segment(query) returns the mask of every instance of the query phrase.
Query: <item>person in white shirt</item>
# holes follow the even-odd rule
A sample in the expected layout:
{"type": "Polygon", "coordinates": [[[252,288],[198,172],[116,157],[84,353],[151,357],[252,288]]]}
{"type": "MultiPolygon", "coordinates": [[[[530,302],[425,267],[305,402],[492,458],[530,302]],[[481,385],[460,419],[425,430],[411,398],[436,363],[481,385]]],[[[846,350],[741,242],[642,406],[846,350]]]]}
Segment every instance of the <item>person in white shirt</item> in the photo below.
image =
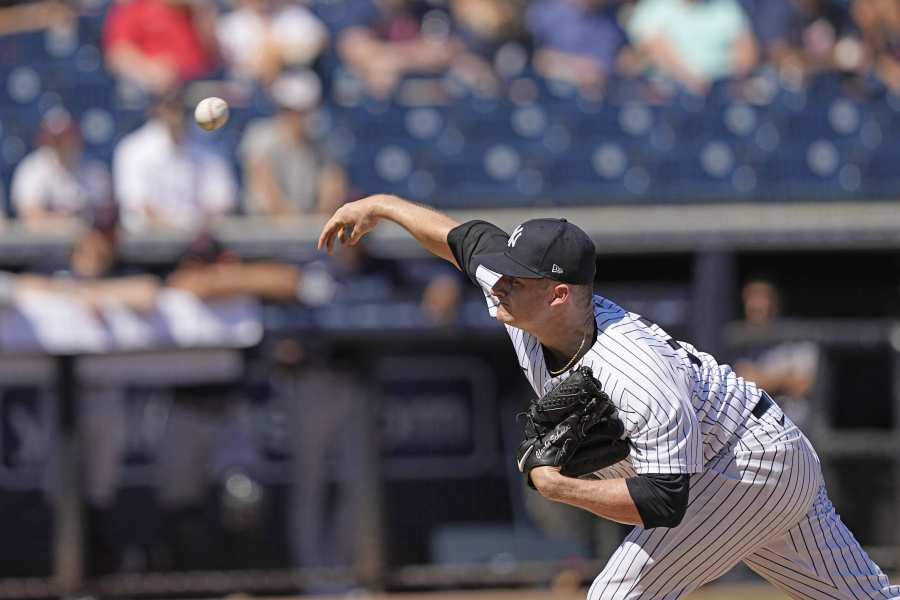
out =
{"type": "Polygon", "coordinates": [[[328,29],[305,5],[289,0],[235,0],[235,9],[220,17],[217,27],[217,35],[223,57],[231,72],[235,77],[270,83],[287,67],[309,67],[325,48],[329,41],[328,29]]]}
{"type": "Polygon", "coordinates": [[[43,120],[38,135],[38,147],[21,161],[14,171],[11,188],[12,205],[19,220],[31,229],[49,229],[70,224],[74,221],[89,222],[94,211],[111,203],[111,183],[108,169],[101,163],[84,157],[82,140],[78,127],[64,109],[58,108],[49,111],[43,120]]]}
{"type": "Polygon", "coordinates": [[[144,231],[151,228],[165,228],[193,232],[200,230],[211,218],[233,212],[237,204],[237,185],[231,168],[223,157],[189,140],[184,104],[180,96],[176,94],[160,98],[154,106],[152,117],[144,125],[121,140],[114,151],[113,162],[114,187],[124,229],[130,233],[144,231]]]}
{"type": "Polygon", "coordinates": [[[253,120],[246,128],[238,149],[243,164],[246,199],[247,212],[275,217],[287,215],[331,213],[346,199],[348,183],[345,171],[330,158],[321,146],[309,133],[310,123],[321,101],[321,82],[313,72],[308,70],[281,76],[269,89],[270,95],[279,110],[274,116],[253,120]]]}

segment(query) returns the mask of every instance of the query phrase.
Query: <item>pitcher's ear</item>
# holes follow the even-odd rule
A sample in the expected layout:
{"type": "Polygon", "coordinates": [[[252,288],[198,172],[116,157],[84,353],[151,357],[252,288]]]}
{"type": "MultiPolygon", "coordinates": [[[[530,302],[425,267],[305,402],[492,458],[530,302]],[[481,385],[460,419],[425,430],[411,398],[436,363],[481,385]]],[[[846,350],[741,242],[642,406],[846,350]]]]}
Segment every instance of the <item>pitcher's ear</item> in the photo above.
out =
{"type": "Polygon", "coordinates": [[[568,284],[562,283],[556,283],[553,287],[553,295],[551,301],[551,306],[556,306],[567,302],[571,302],[573,298],[572,293],[572,288],[568,284]]]}

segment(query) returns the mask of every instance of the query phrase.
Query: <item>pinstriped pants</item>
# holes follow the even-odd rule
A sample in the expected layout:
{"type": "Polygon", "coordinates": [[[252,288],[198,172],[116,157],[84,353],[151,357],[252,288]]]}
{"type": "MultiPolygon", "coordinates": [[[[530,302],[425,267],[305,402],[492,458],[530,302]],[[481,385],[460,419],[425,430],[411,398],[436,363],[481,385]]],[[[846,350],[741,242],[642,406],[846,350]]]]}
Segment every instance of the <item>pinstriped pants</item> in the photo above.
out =
{"type": "Polygon", "coordinates": [[[809,442],[775,405],[759,418],[751,415],[734,443],[719,454],[700,475],[692,475],[689,505],[682,523],[673,528],[633,529],[589,589],[587,600],[639,599],[670,600],[682,598],[705,583],[718,578],[741,561],[794,599],[835,600],[866,598],[900,598],[900,586],[893,586],[841,521],[827,497],[817,456],[809,442]]]}

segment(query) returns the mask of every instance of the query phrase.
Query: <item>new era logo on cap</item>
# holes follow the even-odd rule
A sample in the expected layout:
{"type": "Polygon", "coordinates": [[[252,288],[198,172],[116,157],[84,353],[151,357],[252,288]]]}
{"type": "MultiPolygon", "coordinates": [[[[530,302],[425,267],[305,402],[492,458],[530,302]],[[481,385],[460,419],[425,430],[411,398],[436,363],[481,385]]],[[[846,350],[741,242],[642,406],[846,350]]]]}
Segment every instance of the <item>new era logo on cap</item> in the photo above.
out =
{"type": "Polygon", "coordinates": [[[508,239],[506,252],[479,255],[475,259],[489,269],[502,275],[525,278],[547,278],[566,283],[579,284],[592,284],[595,271],[595,248],[591,240],[584,231],[563,219],[534,219],[517,226],[508,239]]]}

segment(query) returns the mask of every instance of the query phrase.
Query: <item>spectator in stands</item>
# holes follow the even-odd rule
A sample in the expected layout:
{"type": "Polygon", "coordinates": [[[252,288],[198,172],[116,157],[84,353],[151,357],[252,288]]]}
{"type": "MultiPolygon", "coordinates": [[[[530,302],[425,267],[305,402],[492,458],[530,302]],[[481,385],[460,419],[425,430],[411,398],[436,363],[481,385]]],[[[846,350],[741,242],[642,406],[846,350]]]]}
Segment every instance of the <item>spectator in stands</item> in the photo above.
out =
{"type": "MultiPolygon", "coordinates": [[[[809,397],[815,383],[818,364],[818,349],[813,342],[801,342],[768,343],[753,349],[749,356],[735,360],[735,371],[740,376],[753,381],[774,396],[786,414],[801,427],[808,422],[810,412],[809,397]]],[[[747,326],[759,331],[772,330],[780,316],[781,306],[780,293],[773,283],[763,278],[753,278],[745,284],[742,291],[742,298],[744,309],[744,320],[747,326]]]]}
{"type": "Polygon", "coordinates": [[[38,1],[14,2],[5,2],[0,9],[0,36],[46,29],[61,29],[74,26],[77,14],[67,2],[56,0],[40,0],[38,1]]]}
{"type": "Polygon", "coordinates": [[[38,290],[58,293],[80,301],[99,314],[105,306],[123,307],[138,311],[155,309],[160,291],[165,288],[188,292],[200,300],[207,301],[237,296],[247,296],[275,302],[297,301],[311,306],[331,300],[335,285],[332,279],[305,273],[294,265],[275,261],[243,262],[237,254],[228,250],[208,232],[202,232],[194,238],[176,268],[163,280],[124,266],[119,262],[118,231],[109,226],[108,211],[103,211],[95,223],[75,241],[68,266],[47,265],[41,274],[14,275],[3,272],[3,292],[1,305],[13,302],[25,291],[38,290]]]}
{"type": "Polygon", "coordinates": [[[69,226],[78,221],[89,223],[95,210],[107,208],[112,204],[111,178],[107,169],[102,163],[87,159],[83,153],[83,146],[79,129],[68,113],[59,107],[47,112],[41,124],[37,137],[37,148],[20,162],[14,172],[11,187],[11,200],[18,219],[30,229],[43,230],[69,226]]]}
{"type": "Polygon", "coordinates": [[[757,45],[748,20],[737,0],[640,0],[627,24],[628,34],[649,67],[675,81],[694,94],[705,94],[712,82],[723,79],[743,77],[750,73],[757,63],[757,45]]]}
{"type": "Polygon", "coordinates": [[[235,9],[220,17],[217,28],[217,36],[224,60],[234,77],[259,81],[266,85],[272,83],[285,68],[310,67],[329,42],[329,34],[325,25],[303,4],[290,0],[235,0],[235,9]]]}
{"type": "Polygon", "coordinates": [[[422,296],[421,307],[427,324],[440,327],[453,325],[458,317],[462,299],[462,288],[458,276],[453,273],[435,275],[429,281],[422,296]]]}
{"type": "Polygon", "coordinates": [[[597,92],[601,91],[607,78],[615,72],[617,59],[626,42],[625,35],[618,23],[617,12],[621,3],[617,0],[536,0],[530,4],[527,16],[528,28],[533,37],[536,48],[534,59],[535,67],[545,77],[570,81],[586,91],[597,92]]]}
{"type": "Polygon", "coordinates": [[[454,33],[464,46],[464,50],[454,61],[454,73],[473,88],[486,95],[496,94],[499,90],[500,79],[518,75],[519,68],[514,61],[505,61],[501,51],[511,43],[517,43],[525,52],[524,3],[520,0],[453,0],[450,6],[454,33]]]}
{"type": "Polygon", "coordinates": [[[309,122],[320,102],[322,84],[311,70],[283,76],[270,87],[270,95],[280,109],[275,116],[255,121],[248,125],[240,147],[247,197],[245,202],[249,212],[273,217],[314,213],[329,214],[346,199],[347,187],[345,174],[338,165],[327,159],[322,150],[309,135],[309,122]]]}
{"type": "Polygon", "coordinates": [[[347,6],[348,14],[341,25],[337,40],[337,49],[342,60],[364,83],[371,94],[377,97],[387,97],[391,95],[403,77],[409,74],[434,74],[446,72],[462,49],[461,44],[449,34],[449,27],[444,31],[429,32],[422,29],[422,8],[413,0],[359,0],[347,6]]]}
{"type": "Polygon", "coordinates": [[[744,0],[763,54],[763,60],[775,67],[783,81],[796,86],[803,83],[809,75],[838,66],[843,69],[854,66],[848,63],[847,49],[858,43],[846,36],[850,18],[846,7],[829,0],[744,0]],[[836,52],[842,47],[841,53],[836,52]]]}
{"type": "Polygon", "coordinates": [[[218,60],[215,36],[215,9],[209,0],[121,0],[112,6],[108,14],[104,32],[104,44],[108,69],[116,76],[135,83],[144,90],[152,94],[167,93],[185,82],[210,74],[217,66],[218,60]]]}
{"type": "Polygon", "coordinates": [[[47,274],[59,285],[58,290],[65,293],[73,288],[64,287],[70,284],[76,285],[97,283],[134,275],[134,271],[123,266],[120,257],[120,241],[118,215],[114,205],[109,205],[92,213],[92,218],[85,230],[75,239],[66,265],[60,267],[51,264],[45,265],[47,274]]]}
{"type": "Polygon", "coordinates": [[[154,105],[147,123],[121,140],[115,149],[113,157],[113,170],[115,194],[121,210],[123,226],[131,233],[154,228],[171,228],[188,231],[196,231],[212,218],[233,212],[237,205],[237,186],[230,166],[224,158],[208,149],[192,142],[189,137],[188,122],[182,96],[176,92],[159,98],[154,105]]]}
{"type": "MultiPolygon", "coordinates": [[[[322,302],[369,302],[376,303],[415,298],[421,311],[423,325],[443,326],[454,322],[457,317],[462,297],[460,281],[457,270],[447,270],[441,264],[435,270],[423,269],[407,271],[396,261],[374,256],[365,242],[356,245],[343,247],[340,252],[318,259],[304,266],[304,278],[316,277],[319,295],[324,294],[326,287],[322,282],[330,280],[331,296],[322,302]]],[[[403,323],[408,326],[412,321],[403,323]]]]}
{"type": "Polygon", "coordinates": [[[403,274],[397,262],[373,256],[367,245],[363,243],[345,248],[342,252],[319,258],[304,266],[304,272],[313,273],[320,273],[328,276],[334,283],[332,294],[335,302],[380,302],[392,300],[406,284],[403,274]]]}
{"type": "Polygon", "coordinates": [[[852,8],[854,18],[861,32],[867,55],[867,63],[875,75],[895,94],[900,94],[900,4],[895,0],[856,0],[852,8]]]}
{"type": "Polygon", "coordinates": [[[310,288],[320,282],[314,277],[308,277],[298,268],[293,265],[276,261],[254,262],[243,262],[237,254],[228,250],[214,237],[206,231],[197,235],[180,261],[178,267],[166,279],[166,287],[189,292],[204,301],[237,296],[249,296],[276,302],[298,301],[311,304],[317,303],[318,291],[310,288]]]}
{"type": "Polygon", "coordinates": [[[41,265],[34,272],[20,275],[16,279],[16,295],[36,290],[58,294],[81,303],[99,318],[103,318],[104,309],[110,307],[124,308],[139,312],[150,310],[155,307],[160,284],[158,278],[122,264],[120,260],[118,213],[112,204],[94,212],[89,226],[77,236],[67,261],[63,266],[53,262],[41,265]]]}

